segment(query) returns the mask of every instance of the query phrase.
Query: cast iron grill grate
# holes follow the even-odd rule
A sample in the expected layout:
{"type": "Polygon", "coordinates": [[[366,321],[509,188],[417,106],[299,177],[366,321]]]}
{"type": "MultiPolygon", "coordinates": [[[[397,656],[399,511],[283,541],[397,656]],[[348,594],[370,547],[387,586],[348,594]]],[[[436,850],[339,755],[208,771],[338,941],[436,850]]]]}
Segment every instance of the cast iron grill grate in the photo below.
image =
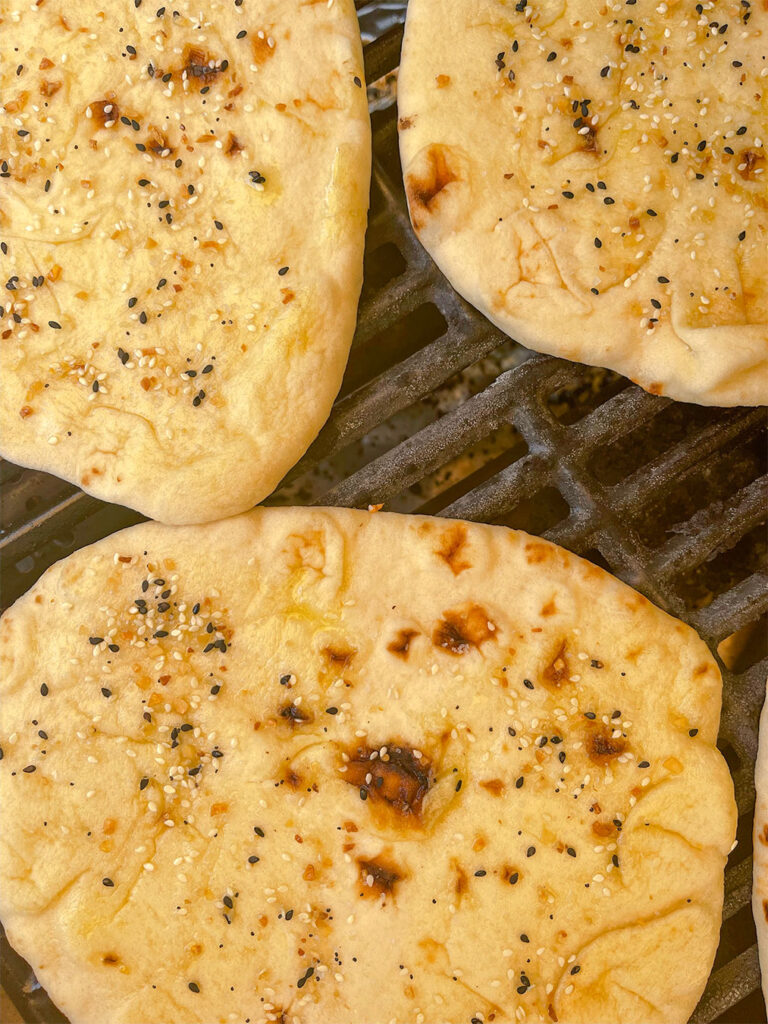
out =
{"type": "MultiPolygon", "coordinates": [[[[720,745],[733,772],[739,810],[739,840],[726,873],[726,900],[720,947],[710,981],[693,1021],[765,1021],[751,911],[751,829],[758,719],[768,662],[764,641],[768,600],[765,526],[768,490],[765,413],[757,409],[719,410],[680,405],[647,394],[615,374],[529,353],[501,333],[456,295],[415,239],[408,222],[397,153],[396,111],[391,105],[374,113],[374,166],[364,285],[358,328],[345,381],[327,427],[269,502],[364,506],[381,503],[393,510],[431,513],[520,527],[551,539],[605,567],[696,628],[719,657],[725,680],[720,745]]],[[[71,551],[141,519],[135,512],[103,503],[50,476],[1,463],[0,545],[3,561],[3,608],[25,592],[48,566],[71,551]]],[[[29,1024],[64,1020],[2,935],[3,984],[29,1024]]],[[[396,27],[366,47],[367,82],[376,82],[397,68],[403,29],[396,27]]]]}

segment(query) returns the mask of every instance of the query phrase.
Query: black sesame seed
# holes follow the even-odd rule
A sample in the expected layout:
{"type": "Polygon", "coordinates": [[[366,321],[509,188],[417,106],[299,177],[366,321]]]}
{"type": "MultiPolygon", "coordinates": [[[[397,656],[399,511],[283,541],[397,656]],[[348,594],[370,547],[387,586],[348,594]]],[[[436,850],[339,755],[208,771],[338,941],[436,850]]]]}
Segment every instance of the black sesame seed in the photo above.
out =
{"type": "Polygon", "coordinates": [[[40,692],[42,696],[47,696],[49,693],[49,689],[47,685],[48,684],[43,683],[40,688],[40,692]]]}
{"type": "Polygon", "coordinates": [[[338,712],[338,708],[334,707],[330,707],[326,709],[326,714],[332,715],[336,715],[338,712]]]}
{"type": "Polygon", "coordinates": [[[698,733],[699,730],[696,728],[694,728],[689,730],[689,736],[691,737],[695,737],[698,733]]]}
{"type": "Polygon", "coordinates": [[[577,856],[575,849],[572,847],[567,847],[566,851],[569,856],[573,858],[577,856]]]}
{"type": "Polygon", "coordinates": [[[104,638],[95,636],[91,636],[89,639],[89,643],[95,646],[104,642],[104,638]]]}
{"type": "Polygon", "coordinates": [[[29,774],[34,773],[36,770],[36,766],[33,765],[29,765],[23,768],[23,772],[29,774]]]}
{"type": "Polygon", "coordinates": [[[651,301],[651,305],[656,309],[661,309],[661,303],[658,299],[653,298],[649,301],[651,301]]]}
{"type": "Polygon", "coordinates": [[[602,247],[602,242],[599,238],[595,237],[594,240],[594,244],[597,249],[598,247],[598,249],[602,247]]]}
{"type": "Polygon", "coordinates": [[[353,80],[355,85],[359,88],[362,87],[362,83],[361,79],[357,76],[354,76],[353,80]]]}
{"type": "Polygon", "coordinates": [[[741,126],[737,129],[736,134],[740,136],[746,134],[747,130],[747,126],[741,126]]]}
{"type": "Polygon", "coordinates": [[[211,756],[218,759],[223,757],[224,756],[223,752],[217,749],[215,749],[211,752],[211,756]]]}
{"type": "Polygon", "coordinates": [[[557,56],[556,51],[552,51],[548,54],[547,58],[547,62],[551,62],[555,60],[557,56]]]}
{"type": "Polygon", "coordinates": [[[248,863],[253,864],[259,862],[259,857],[254,855],[250,855],[248,859],[248,863]]]}
{"type": "Polygon", "coordinates": [[[520,940],[525,943],[529,943],[530,941],[529,937],[524,933],[523,932],[520,936],[520,940]]]}
{"type": "Polygon", "coordinates": [[[140,781],[140,791],[143,791],[147,786],[149,782],[149,780],[147,777],[143,777],[140,781]]]}
{"type": "Polygon", "coordinates": [[[574,965],[571,969],[570,971],[571,975],[575,975],[579,973],[581,969],[579,965],[574,965]]]}
{"type": "Polygon", "coordinates": [[[574,197],[574,193],[569,191],[563,191],[562,193],[563,197],[567,198],[568,199],[573,199],[574,197]]]}
{"type": "Polygon", "coordinates": [[[600,76],[603,78],[607,77],[610,71],[610,67],[608,66],[604,66],[600,71],[600,76]]]}
{"type": "Polygon", "coordinates": [[[102,880],[102,882],[103,886],[108,887],[114,887],[114,883],[110,878],[106,877],[105,876],[102,880]]]}
{"type": "Polygon", "coordinates": [[[359,793],[360,797],[360,799],[364,801],[367,800],[368,793],[366,788],[364,787],[360,787],[359,793]]]}
{"type": "Polygon", "coordinates": [[[523,787],[524,783],[524,778],[525,777],[521,776],[516,780],[515,785],[517,789],[519,789],[523,787]]]}
{"type": "Polygon", "coordinates": [[[616,202],[613,198],[609,197],[605,197],[603,201],[605,205],[612,205],[616,202]]]}
{"type": "Polygon", "coordinates": [[[111,692],[108,688],[102,686],[101,691],[102,695],[106,698],[107,698],[111,697],[112,693],[111,692]]]}
{"type": "Polygon", "coordinates": [[[264,838],[265,834],[262,828],[258,826],[254,826],[254,833],[258,836],[262,838],[264,838]]]}
{"type": "Polygon", "coordinates": [[[532,681],[528,679],[524,679],[523,682],[524,686],[529,689],[532,690],[534,689],[534,685],[532,681]]]}
{"type": "Polygon", "coordinates": [[[536,854],[536,849],[534,846],[530,846],[527,850],[525,855],[529,858],[536,854]]]}
{"type": "Polygon", "coordinates": [[[456,792],[459,792],[462,786],[462,781],[463,780],[459,779],[456,784],[455,789],[456,792]]]}
{"type": "Polygon", "coordinates": [[[223,903],[227,908],[232,909],[234,905],[232,900],[230,896],[226,895],[223,898],[223,903]]]}
{"type": "Polygon", "coordinates": [[[651,217],[655,217],[657,216],[657,212],[652,209],[647,209],[646,214],[651,217]]]}
{"type": "Polygon", "coordinates": [[[650,763],[646,760],[645,760],[638,763],[638,767],[641,768],[646,768],[650,767],[650,763]]]}
{"type": "Polygon", "coordinates": [[[57,322],[52,320],[48,322],[49,327],[53,329],[60,330],[62,326],[57,322]]]}
{"type": "MultiPolygon", "coordinates": [[[[188,989],[194,993],[199,993],[200,991],[199,985],[195,982],[188,982],[188,989]]],[[[158,11],[158,17],[160,14],[158,11]]]]}
{"type": "Polygon", "coordinates": [[[288,266],[283,266],[285,267],[281,267],[278,271],[279,276],[283,276],[288,272],[289,268],[288,266]]]}
{"type": "Polygon", "coordinates": [[[665,284],[669,283],[669,279],[664,276],[660,276],[656,278],[659,283],[665,284]]]}
{"type": "Polygon", "coordinates": [[[509,876],[508,881],[510,885],[514,885],[518,883],[519,877],[519,872],[514,872],[509,876]]]}
{"type": "Polygon", "coordinates": [[[485,870],[481,869],[474,873],[475,877],[485,877],[487,873],[486,872],[485,870]]]}
{"type": "Polygon", "coordinates": [[[739,241],[744,241],[744,240],[746,236],[746,231],[741,231],[738,236],[739,241]]]}

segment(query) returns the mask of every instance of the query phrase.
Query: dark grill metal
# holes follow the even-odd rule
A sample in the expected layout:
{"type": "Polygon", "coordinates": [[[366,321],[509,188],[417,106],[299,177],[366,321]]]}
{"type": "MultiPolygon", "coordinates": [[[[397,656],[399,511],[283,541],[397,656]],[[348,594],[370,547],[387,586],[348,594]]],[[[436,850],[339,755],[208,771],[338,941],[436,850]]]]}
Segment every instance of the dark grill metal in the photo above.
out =
{"type": "MultiPolygon", "coordinates": [[[[716,410],[682,405],[648,395],[616,374],[529,353],[489,324],[451,289],[414,237],[408,222],[396,146],[396,113],[393,106],[374,112],[374,167],[364,289],[357,332],[343,388],[325,430],[269,502],[363,506],[382,503],[393,510],[431,513],[520,527],[549,538],[607,568],[699,631],[719,658],[725,680],[720,745],[733,773],[739,810],[739,842],[729,861],[721,941],[713,973],[693,1021],[765,1021],[751,911],[751,833],[758,720],[768,663],[765,644],[768,597],[765,526],[768,488],[765,460],[766,416],[761,409],[716,410]]],[[[141,519],[135,512],[105,504],[50,476],[1,464],[3,495],[1,549],[4,562],[3,607],[11,604],[52,563],[73,550],[141,519]]],[[[2,936],[3,984],[28,1022],[64,1021],[2,936]]],[[[365,48],[367,80],[373,83],[397,68],[402,31],[398,26],[365,48]]]]}

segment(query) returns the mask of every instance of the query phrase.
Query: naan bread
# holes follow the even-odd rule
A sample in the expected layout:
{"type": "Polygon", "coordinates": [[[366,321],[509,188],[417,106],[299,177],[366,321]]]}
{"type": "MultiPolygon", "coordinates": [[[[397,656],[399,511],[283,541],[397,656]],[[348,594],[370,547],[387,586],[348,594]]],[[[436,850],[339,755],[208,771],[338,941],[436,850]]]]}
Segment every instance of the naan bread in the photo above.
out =
{"type": "Polygon", "coordinates": [[[755,771],[756,799],[753,834],[753,913],[757,934],[763,994],[768,1006],[768,700],[765,701],[760,720],[759,745],[755,771]]]}
{"type": "Polygon", "coordinates": [[[716,747],[722,681],[699,637],[601,570],[544,541],[501,528],[348,510],[262,509],[225,523],[175,529],[146,523],[84,549],[54,567],[1,620],[0,913],[9,937],[73,1024],[279,1021],[283,1024],[499,1022],[686,1022],[702,991],[718,943],[725,859],[734,838],[736,817],[730,776],[716,747]]]}
{"type": "Polygon", "coordinates": [[[724,0],[712,7],[667,0],[618,0],[602,5],[584,0],[410,0],[399,83],[401,153],[412,220],[419,237],[455,287],[497,325],[529,348],[618,370],[651,392],[706,405],[756,405],[768,402],[768,70],[768,7],[754,0],[724,0]]]}
{"type": "Polygon", "coordinates": [[[10,460],[60,475],[100,498],[128,505],[158,520],[180,523],[206,521],[244,511],[268,494],[304,452],[326,419],[341,381],[352,337],[360,288],[370,166],[370,136],[359,33],[352,0],[213,0],[201,6],[182,0],[166,7],[148,0],[45,0],[41,3],[4,4],[0,20],[2,118],[0,122],[0,229],[4,289],[0,452],[10,460]]]}

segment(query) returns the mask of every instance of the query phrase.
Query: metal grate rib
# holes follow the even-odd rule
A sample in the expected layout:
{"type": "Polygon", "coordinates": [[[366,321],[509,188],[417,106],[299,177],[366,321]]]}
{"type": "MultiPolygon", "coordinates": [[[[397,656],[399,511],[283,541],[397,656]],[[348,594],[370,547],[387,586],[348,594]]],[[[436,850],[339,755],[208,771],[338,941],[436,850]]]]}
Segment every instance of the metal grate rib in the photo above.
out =
{"type": "MultiPolygon", "coordinates": [[[[710,982],[692,1021],[765,1021],[754,932],[749,909],[751,889],[751,818],[754,801],[753,768],[768,659],[754,627],[768,611],[764,530],[768,481],[764,459],[765,415],[760,409],[701,410],[654,397],[612,374],[526,352],[491,325],[452,290],[411,233],[399,175],[395,110],[391,108],[374,113],[374,172],[366,258],[369,270],[347,377],[328,424],[270,501],[361,506],[383,502],[390,508],[515,525],[541,534],[607,567],[663,607],[695,626],[714,651],[732,633],[753,634],[742,651],[723,663],[724,693],[720,743],[733,773],[739,810],[739,843],[728,864],[721,944],[710,982]]],[[[108,506],[51,477],[3,464],[0,469],[4,495],[0,549],[4,562],[3,606],[9,605],[58,557],[142,518],[130,510],[108,506]]],[[[29,1022],[64,1021],[2,935],[3,983],[29,1022]]],[[[396,26],[365,48],[366,76],[370,84],[397,68],[403,27],[396,26]]]]}

